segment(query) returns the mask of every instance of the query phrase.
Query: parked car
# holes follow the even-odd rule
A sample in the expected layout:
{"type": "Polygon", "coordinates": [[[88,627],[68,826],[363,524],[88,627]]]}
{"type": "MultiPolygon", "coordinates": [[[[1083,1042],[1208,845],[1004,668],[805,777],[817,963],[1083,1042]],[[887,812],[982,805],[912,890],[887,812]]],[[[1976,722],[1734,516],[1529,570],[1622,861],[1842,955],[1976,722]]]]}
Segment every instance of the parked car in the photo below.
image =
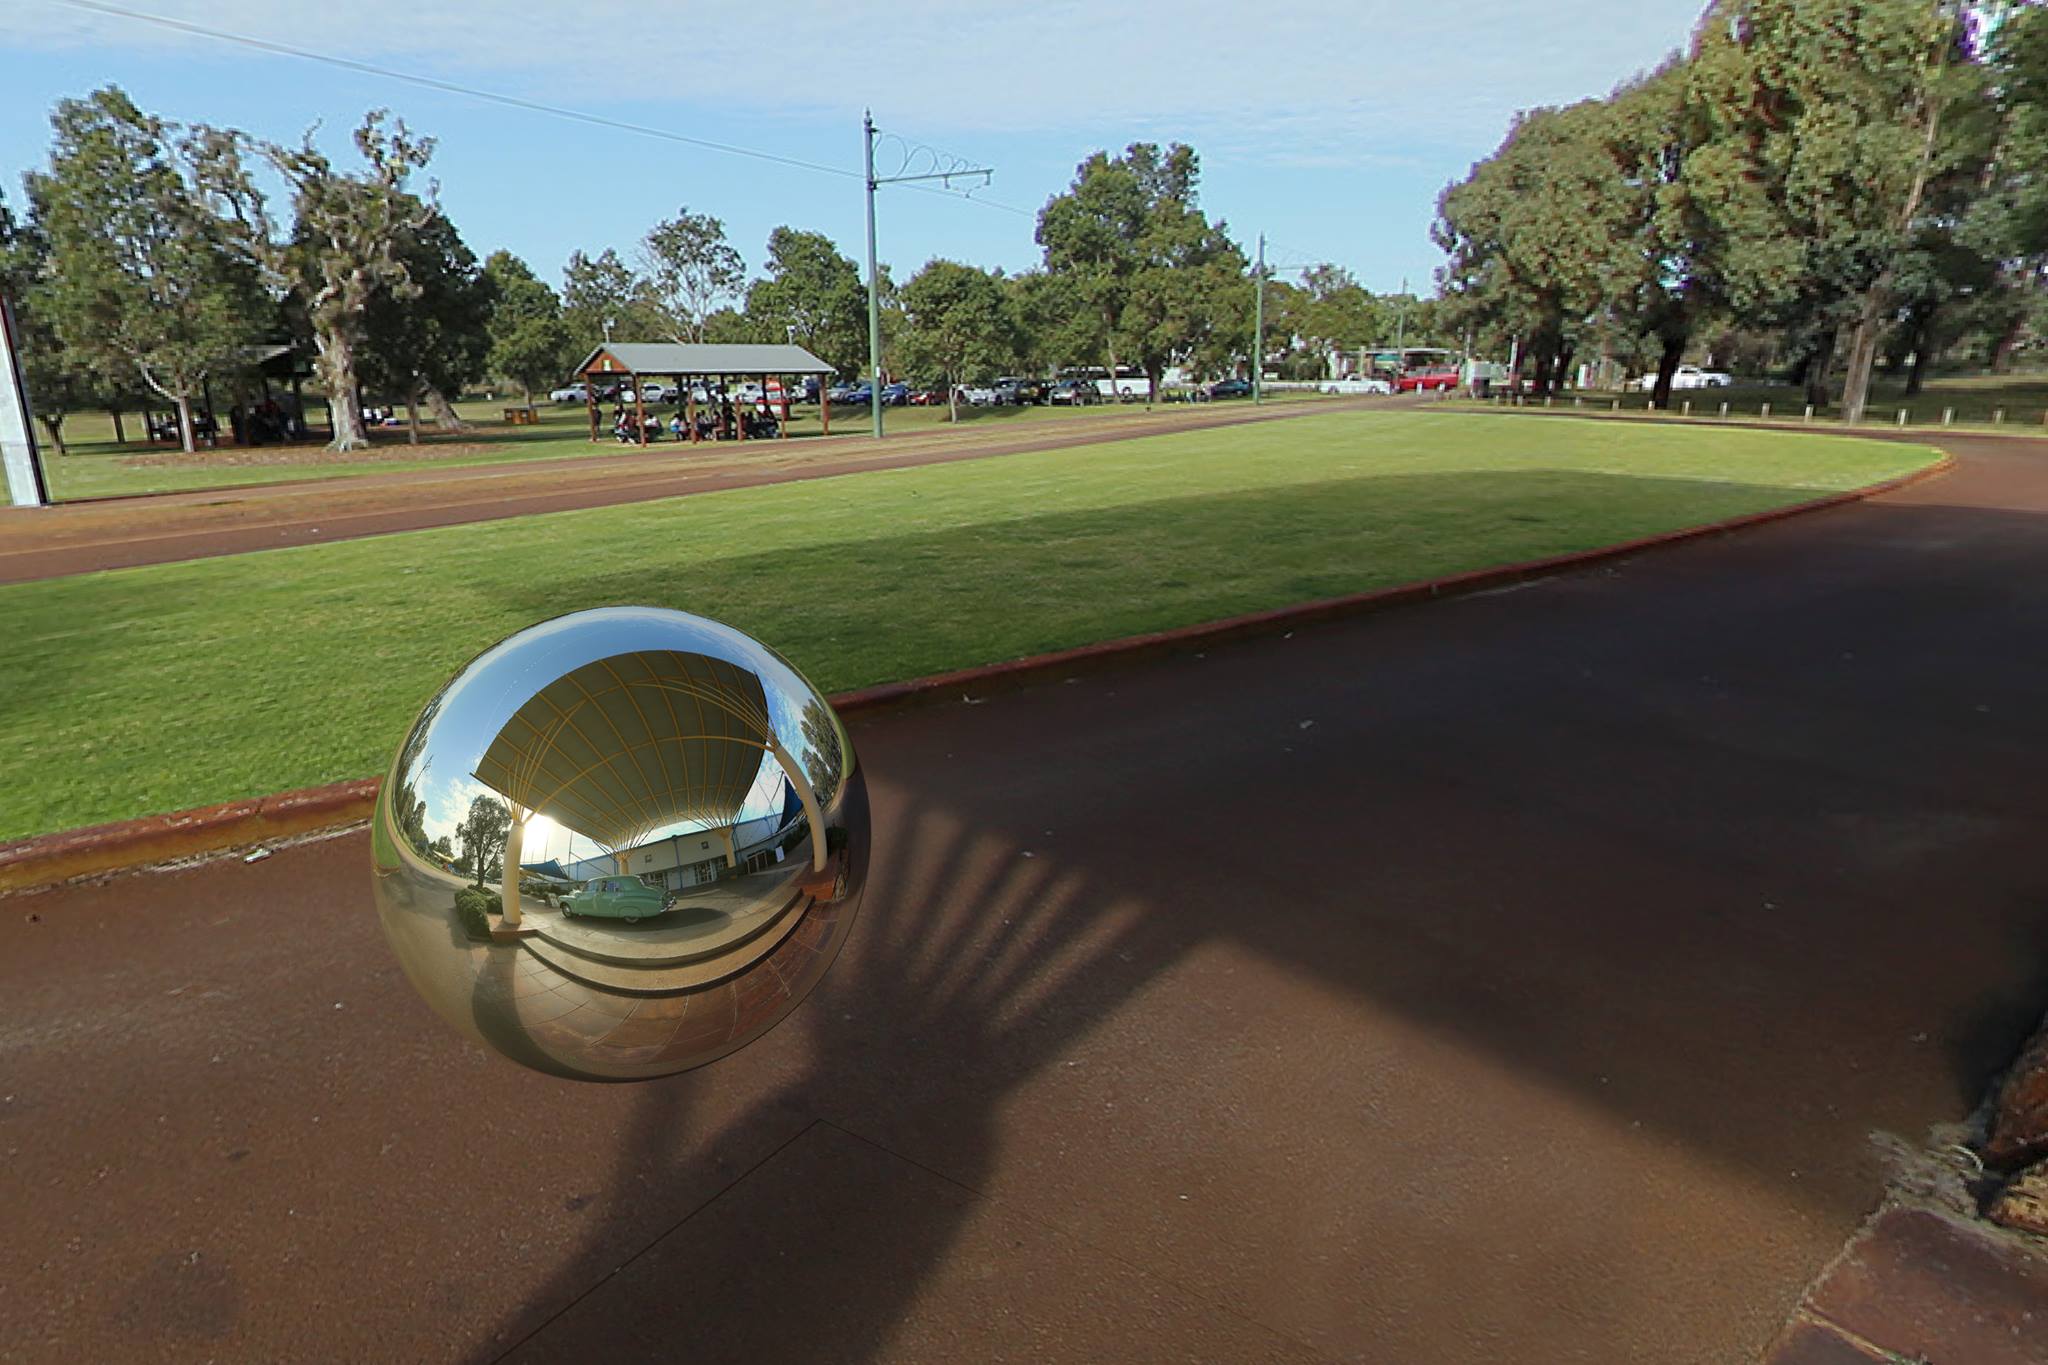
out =
{"type": "Polygon", "coordinates": [[[994,386],[999,403],[1019,406],[1043,403],[1045,399],[1045,385],[1039,380],[1022,377],[1004,377],[996,380],[994,386]]]}
{"type": "Polygon", "coordinates": [[[1051,404],[1072,406],[1094,404],[1102,401],[1102,394],[1094,382],[1083,379],[1068,379],[1055,382],[1046,392],[1046,401],[1051,404]]]}
{"type": "Polygon", "coordinates": [[[649,381],[641,386],[639,394],[640,400],[645,403],[658,403],[667,401],[677,395],[670,386],[657,381],[649,381]]]}
{"type": "MultiPolygon", "coordinates": [[[[1680,365],[1673,374],[1672,389],[1696,389],[1733,386],[1733,377],[1729,373],[1704,370],[1694,365],[1680,365]]],[[[1635,386],[1638,390],[1646,392],[1653,390],[1656,386],[1657,374],[1653,372],[1640,377],[1635,386]]]]}
{"type": "Polygon", "coordinates": [[[958,391],[960,401],[971,406],[994,406],[998,402],[994,388],[984,385],[962,385],[958,391]]]}
{"type": "Polygon", "coordinates": [[[588,401],[588,390],[584,384],[575,383],[551,391],[549,397],[552,402],[560,404],[584,403],[588,401]]]}
{"type": "Polygon", "coordinates": [[[881,394],[881,400],[884,406],[904,406],[910,401],[911,391],[908,385],[900,382],[885,385],[881,394]]]}
{"type": "Polygon", "coordinates": [[[862,383],[852,387],[848,390],[844,400],[848,405],[863,407],[872,405],[872,390],[869,384],[862,383]]]}
{"type": "Polygon", "coordinates": [[[1398,377],[1394,383],[1395,391],[1403,393],[1453,390],[1458,387],[1461,381],[1460,366],[1450,365],[1446,366],[1431,366],[1405,372],[1398,377]]]}
{"type": "Polygon", "coordinates": [[[1361,395],[1388,395],[1394,393],[1394,387],[1390,382],[1382,378],[1354,375],[1323,382],[1320,391],[1326,394],[1354,396],[1361,395]]]}
{"type": "Polygon", "coordinates": [[[907,403],[914,406],[946,406],[948,401],[947,391],[942,387],[927,387],[911,390],[907,403]]]}
{"type": "Polygon", "coordinates": [[[1207,391],[1209,399],[1215,400],[1245,397],[1252,396],[1253,386],[1249,380],[1240,378],[1232,378],[1219,381],[1210,385],[1207,391]]]}
{"type": "Polygon", "coordinates": [[[562,907],[565,914],[572,917],[616,918],[631,923],[660,914],[668,908],[670,899],[667,893],[648,886],[637,877],[619,876],[590,880],[579,890],[566,897],[562,907]]]}

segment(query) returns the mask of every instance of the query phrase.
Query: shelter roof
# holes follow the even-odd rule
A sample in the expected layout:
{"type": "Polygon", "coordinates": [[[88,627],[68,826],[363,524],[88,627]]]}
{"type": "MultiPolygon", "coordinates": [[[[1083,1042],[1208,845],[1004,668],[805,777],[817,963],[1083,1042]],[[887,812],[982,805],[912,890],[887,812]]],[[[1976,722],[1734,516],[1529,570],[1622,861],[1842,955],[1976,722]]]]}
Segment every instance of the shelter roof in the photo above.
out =
{"type": "Polygon", "coordinates": [[[612,655],[566,673],[535,694],[504,724],[474,770],[477,778],[506,797],[612,849],[627,848],[668,825],[690,821],[733,825],[763,766],[770,725],[762,681],[752,671],[717,658],[663,649],[612,655]]]}
{"type": "Polygon", "coordinates": [[[834,368],[801,346],[783,343],[644,343],[611,342],[595,346],[577,370],[581,374],[628,373],[654,375],[832,374],[834,368]]]}

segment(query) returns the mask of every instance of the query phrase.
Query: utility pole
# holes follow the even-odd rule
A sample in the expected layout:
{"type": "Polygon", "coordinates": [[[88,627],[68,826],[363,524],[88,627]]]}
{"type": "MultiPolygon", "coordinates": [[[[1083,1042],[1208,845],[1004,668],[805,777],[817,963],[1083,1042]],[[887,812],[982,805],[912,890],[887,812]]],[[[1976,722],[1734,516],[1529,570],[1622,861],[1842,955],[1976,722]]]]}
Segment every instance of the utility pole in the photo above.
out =
{"type": "MultiPolygon", "coordinates": [[[[877,440],[884,436],[882,393],[879,293],[875,196],[880,185],[940,179],[949,189],[953,178],[979,176],[984,186],[992,180],[992,169],[961,163],[930,173],[904,174],[882,177],[876,175],[874,157],[876,130],[870,109],[863,112],[867,243],[870,399],[873,435],[877,440]]],[[[924,149],[931,158],[931,164],[940,165],[940,154],[924,149]]],[[[905,168],[911,164],[906,156],[905,168]]]]}
{"type": "Polygon", "coordinates": [[[1403,277],[1401,284],[1401,302],[1397,315],[1397,330],[1396,347],[1397,351],[1405,351],[1405,320],[1408,307],[1408,295],[1409,287],[1407,278],[1403,277]]]}
{"type": "Polygon", "coordinates": [[[1255,268],[1255,334],[1252,362],[1252,397],[1255,405],[1262,402],[1263,382],[1264,293],[1265,259],[1265,238],[1262,232],[1258,239],[1257,262],[1255,268]]]}

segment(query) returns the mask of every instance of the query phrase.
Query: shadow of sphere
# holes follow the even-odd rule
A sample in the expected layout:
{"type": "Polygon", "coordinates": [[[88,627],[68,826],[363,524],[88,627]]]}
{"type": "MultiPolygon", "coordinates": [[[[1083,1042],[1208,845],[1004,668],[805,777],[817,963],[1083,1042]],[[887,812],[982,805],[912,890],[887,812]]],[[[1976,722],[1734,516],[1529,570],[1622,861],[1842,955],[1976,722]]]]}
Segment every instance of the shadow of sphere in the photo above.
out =
{"type": "Polygon", "coordinates": [[[746,1045],[791,1012],[828,968],[850,930],[866,872],[870,829],[865,778],[831,705],[780,655],[728,626],[686,613],[652,608],[610,608],[571,614],[515,634],[470,662],[423,707],[381,788],[372,823],[373,891],[383,929],[412,985],[449,1024],[513,1060],[551,1075],[590,1080],[645,1080],[702,1065],[746,1045]]]}

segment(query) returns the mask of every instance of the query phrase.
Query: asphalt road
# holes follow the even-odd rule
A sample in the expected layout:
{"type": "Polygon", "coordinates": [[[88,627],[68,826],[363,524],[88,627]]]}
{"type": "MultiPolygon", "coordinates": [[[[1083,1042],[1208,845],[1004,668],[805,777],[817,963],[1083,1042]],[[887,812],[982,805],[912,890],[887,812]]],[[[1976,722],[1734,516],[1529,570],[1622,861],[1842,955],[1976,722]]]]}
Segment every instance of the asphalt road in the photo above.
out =
{"type": "Polygon", "coordinates": [[[2024,444],[1957,441],[1958,471],[1877,501],[1552,579],[986,699],[862,719],[853,732],[875,799],[875,865],[850,946],[814,998],[759,1044],[698,1074],[635,1087],[587,1087],[526,1074],[465,1044],[414,1000],[379,937],[360,834],[238,862],[0,901],[0,1360],[1245,1360],[1719,1362],[1752,1359],[1881,1189],[1873,1130],[1918,1137],[1965,1114],[2048,1002],[2048,878],[2040,854],[2048,754],[2048,468],[2024,444]]]}

